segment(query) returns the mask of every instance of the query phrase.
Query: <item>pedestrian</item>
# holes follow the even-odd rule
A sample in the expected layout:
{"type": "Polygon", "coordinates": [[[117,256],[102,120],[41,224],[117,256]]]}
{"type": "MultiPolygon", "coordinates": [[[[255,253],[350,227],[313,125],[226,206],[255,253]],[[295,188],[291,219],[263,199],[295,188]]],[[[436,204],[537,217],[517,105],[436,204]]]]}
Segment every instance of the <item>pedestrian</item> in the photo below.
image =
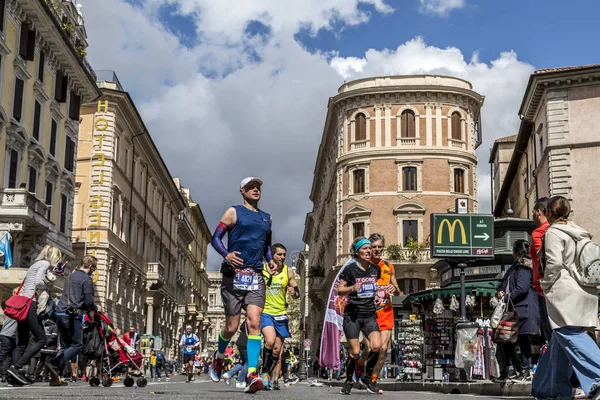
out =
{"type": "MultiPolygon", "coordinates": [[[[136,328],[132,325],[127,332],[123,335],[122,340],[128,345],[137,350],[141,339],[140,335],[137,332],[136,328]]],[[[153,340],[151,338],[151,343],[149,347],[152,349],[154,348],[153,344],[153,340]]]]}
{"type": "MultiPolygon", "coordinates": [[[[350,250],[355,262],[346,265],[340,274],[338,292],[340,296],[348,295],[348,302],[345,307],[344,312],[343,329],[350,349],[350,353],[346,367],[346,380],[340,393],[350,395],[353,383],[352,379],[360,354],[360,347],[359,336],[361,332],[368,338],[371,350],[366,365],[368,370],[377,362],[381,346],[381,337],[376,315],[375,297],[377,286],[377,281],[380,276],[380,268],[376,265],[371,263],[372,249],[371,243],[367,238],[359,237],[354,240],[350,250]]],[[[369,376],[363,375],[360,379],[369,393],[379,394],[379,389],[369,376]]]]}
{"type": "MultiPolygon", "coordinates": [[[[29,311],[27,317],[23,320],[18,322],[17,327],[17,346],[13,354],[13,363],[8,370],[8,374],[18,383],[24,385],[30,384],[26,377],[22,368],[35,355],[45,346],[47,342],[45,333],[40,316],[38,314],[38,301],[34,295],[38,285],[43,284],[47,272],[60,261],[62,255],[60,251],[57,247],[50,245],[46,245],[29,268],[20,288],[19,295],[22,296],[32,298],[29,311]],[[33,335],[33,343],[28,346],[29,342],[30,334],[33,335]]],[[[62,384],[59,378],[58,384],[62,384]]]]}
{"type": "Polygon", "coordinates": [[[193,377],[194,369],[195,358],[197,351],[196,349],[200,342],[199,338],[193,333],[191,325],[187,325],[183,334],[180,340],[179,345],[183,350],[183,360],[185,371],[187,375],[187,383],[191,382],[193,377]]]}
{"type": "Polygon", "coordinates": [[[539,362],[532,384],[532,394],[537,398],[570,398],[573,388],[570,381],[570,370],[574,371],[588,399],[600,399],[600,349],[586,331],[594,331],[598,325],[598,290],[594,287],[582,287],[573,276],[577,270],[580,261],[576,259],[578,241],[591,238],[590,234],[569,220],[571,210],[569,201],[561,196],[554,196],[549,201],[546,215],[550,225],[546,231],[542,248],[543,256],[541,260],[543,274],[541,284],[545,296],[550,324],[553,331],[549,346],[539,362]]]}
{"type": "Polygon", "coordinates": [[[46,366],[52,378],[51,385],[55,386],[59,384],[58,371],[62,370],[64,362],[71,361],[71,376],[77,376],[77,364],[74,362],[83,349],[83,332],[82,317],[87,312],[93,321],[97,307],[94,301],[94,293],[91,275],[97,268],[97,258],[88,255],[83,257],[81,266],[76,270],[70,273],[65,281],[62,295],[56,307],[56,319],[59,332],[61,350],[55,359],[46,366]]]}
{"type": "Polygon", "coordinates": [[[511,360],[517,375],[516,380],[527,381],[531,380],[531,346],[530,341],[531,337],[539,334],[540,324],[539,301],[533,285],[533,274],[530,256],[530,243],[524,240],[516,240],[513,245],[513,264],[507,270],[501,282],[497,296],[506,303],[508,309],[514,308],[519,320],[519,330],[517,343],[497,343],[496,355],[500,368],[500,375],[496,381],[503,382],[508,378],[509,368],[511,360]],[[517,345],[520,350],[521,358],[517,354],[517,345]]]}
{"type": "Polygon", "coordinates": [[[6,382],[7,370],[12,360],[12,354],[16,347],[17,327],[17,321],[6,316],[4,316],[4,323],[0,332],[0,382],[6,382]]]}
{"type": "Polygon", "coordinates": [[[163,370],[164,368],[166,382],[170,380],[167,366],[164,352],[164,348],[161,347],[156,353],[157,371],[158,379],[160,382],[161,378],[161,370],[163,370]]]}
{"type": "Polygon", "coordinates": [[[250,393],[263,389],[264,385],[257,372],[261,346],[260,325],[261,314],[265,301],[265,283],[262,272],[265,260],[270,273],[276,270],[270,246],[272,219],[270,215],[258,208],[263,181],[254,177],[249,177],[242,180],[240,187],[240,192],[244,200],[244,204],[227,209],[213,235],[211,243],[214,248],[224,259],[221,268],[222,275],[221,292],[225,313],[226,323],[218,338],[218,348],[214,353],[210,375],[214,382],[220,381],[222,372],[224,353],[229,342],[238,329],[242,308],[246,309],[246,317],[248,333],[248,374],[245,392],[250,393]],[[222,240],[227,232],[229,244],[225,247],[222,240]]]}
{"type": "Polygon", "coordinates": [[[543,197],[537,200],[533,208],[533,220],[536,225],[536,229],[532,233],[532,238],[530,250],[530,254],[532,263],[533,277],[533,281],[534,287],[538,296],[538,305],[540,316],[540,320],[542,335],[546,342],[550,341],[552,333],[549,320],[543,291],[540,282],[542,277],[541,272],[539,256],[538,255],[542,247],[542,241],[545,233],[549,226],[546,214],[548,206],[549,198],[543,197]]]}
{"type": "MultiPolygon", "coordinates": [[[[152,350],[150,356],[150,363],[151,377],[152,381],[154,381],[158,374],[157,369],[157,358],[155,350],[152,350]]],[[[160,375],[159,378],[160,380],[160,375]]]]}

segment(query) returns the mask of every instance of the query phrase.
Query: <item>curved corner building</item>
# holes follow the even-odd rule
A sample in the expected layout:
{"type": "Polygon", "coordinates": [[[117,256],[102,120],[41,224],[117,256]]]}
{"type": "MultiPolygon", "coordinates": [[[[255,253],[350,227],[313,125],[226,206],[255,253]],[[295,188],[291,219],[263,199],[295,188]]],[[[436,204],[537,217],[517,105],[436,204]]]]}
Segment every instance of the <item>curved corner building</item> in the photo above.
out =
{"type": "Polygon", "coordinates": [[[395,273],[401,289],[407,294],[436,285],[437,277],[429,273],[433,261],[429,256],[429,219],[431,213],[454,211],[456,198],[468,198],[470,212],[477,212],[477,183],[475,150],[481,142],[479,135],[480,111],[485,98],[472,90],[471,83],[458,78],[433,75],[364,78],[349,82],[340,87],[336,96],[329,99],[327,115],[316,164],[310,198],[314,209],[307,215],[303,240],[309,247],[308,263],[311,276],[317,275],[310,281],[311,321],[312,330],[306,334],[318,340],[329,290],[339,267],[349,257],[349,247],[356,236],[367,236],[375,232],[383,234],[390,249],[386,257],[395,264],[395,273]]]}

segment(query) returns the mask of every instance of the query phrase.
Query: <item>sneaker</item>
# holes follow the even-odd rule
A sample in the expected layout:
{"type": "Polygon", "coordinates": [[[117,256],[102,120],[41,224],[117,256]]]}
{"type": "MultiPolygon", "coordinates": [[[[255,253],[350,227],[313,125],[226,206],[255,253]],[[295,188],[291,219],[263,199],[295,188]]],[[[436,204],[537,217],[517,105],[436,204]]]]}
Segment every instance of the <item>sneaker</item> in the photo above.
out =
{"type": "Polygon", "coordinates": [[[368,388],[371,383],[372,383],[371,379],[365,376],[362,376],[359,380],[360,385],[364,388],[368,388]]]}
{"type": "Polygon", "coordinates": [[[236,388],[243,389],[247,388],[246,387],[246,384],[243,380],[242,382],[236,381],[236,388]]]}
{"type": "Polygon", "coordinates": [[[527,382],[531,381],[533,376],[532,375],[530,370],[525,370],[519,377],[522,382],[527,382]]]}
{"type": "Polygon", "coordinates": [[[247,376],[246,381],[245,393],[254,393],[263,389],[264,387],[263,381],[261,379],[255,371],[247,376]]]}
{"type": "Polygon", "coordinates": [[[581,388],[574,389],[574,390],[572,398],[575,399],[586,399],[587,396],[586,395],[582,388],[581,388]]]}
{"type": "Polygon", "coordinates": [[[359,382],[363,372],[364,366],[364,365],[362,366],[357,363],[353,377],[353,381],[356,383],[358,383],[359,382]]]}
{"type": "Polygon", "coordinates": [[[372,381],[372,380],[368,383],[367,388],[367,392],[371,394],[383,394],[383,392],[379,387],[376,381],[372,381]]]}
{"type": "Polygon", "coordinates": [[[229,386],[231,382],[231,381],[230,377],[229,377],[225,375],[223,375],[223,379],[225,383],[225,384],[229,386]]]}
{"type": "Polygon", "coordinates": [[[30,384],[21,368],[17,368],[13,365],[8,369],[7,373],[19,383],[23,385],[28,385],[30,384]]]}
{"type": "Polygon", "coordinates": [[[166,377],[165,381],[166,379],[166,381],[170,381],[170,377],[166,377]]]}
{"type": "Polygon", "coordinates": [[[278,381],[274,381],[272,387],[273,390],[280,390],[279,383],[278,381]]]}
{"type": "Polygon", "coordinates": [[[270,375],[266,373],[264,373],[261,375],[261,379],[263,383],[264,389],[265,390],[272,390],[270,383],[270,375]]]}
{"type": "Polygon", "coordinates": [[[71,382],[73,383],[77,381],[77,376],[71,376],[70,381],[71,382]]]}
{"type": "Polygon", "coordinates": [[[222,358],[218,358],[217,356],[217,352],[216,350],[213,356],[213,361],[209,370],[209,374],[213,382],[219,382],[221,379],[222,369],[224,360],[222,358]]]}
{"type": "Polygon", "coordinates": [[[341,394],[350,395],[351,393],[353,383],[351,382],[345,382],[340,391],[341,394]]]}

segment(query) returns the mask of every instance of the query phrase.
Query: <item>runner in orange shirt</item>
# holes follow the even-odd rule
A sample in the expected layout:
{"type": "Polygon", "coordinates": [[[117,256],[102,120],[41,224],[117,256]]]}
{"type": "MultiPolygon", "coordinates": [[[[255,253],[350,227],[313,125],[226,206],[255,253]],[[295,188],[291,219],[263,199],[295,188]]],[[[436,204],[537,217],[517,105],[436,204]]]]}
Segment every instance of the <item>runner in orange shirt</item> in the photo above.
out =
{"type": "MultiPolygon", "coordinates": [[[[387,350],[389,345],[394,324],[394,313],[390,295],[397,295],[401,294],[395,277],[393,264],[387,262],[382,259],[382,254],[385,248],[385,240],[382,235],[375,233],[368,237],[372,244],[372,249],[371,262],[379,266],[381,271],[375,300],[378,325],[381,332],[381,348],[377,362],[371,369],[368,364],[366,372],[371,374],[372,381],[376,384],[379,375],[383,367],[387,354],[387,350]]],[[[370,346],[366,337],[363,342],[365,347],[362,354],[355,371],[356,381],[361,382],[360,377],[362,375],[368,355],[370,352],[370,346]]],[[[384,393],[380,388],[378,394],[384,393]]]]}

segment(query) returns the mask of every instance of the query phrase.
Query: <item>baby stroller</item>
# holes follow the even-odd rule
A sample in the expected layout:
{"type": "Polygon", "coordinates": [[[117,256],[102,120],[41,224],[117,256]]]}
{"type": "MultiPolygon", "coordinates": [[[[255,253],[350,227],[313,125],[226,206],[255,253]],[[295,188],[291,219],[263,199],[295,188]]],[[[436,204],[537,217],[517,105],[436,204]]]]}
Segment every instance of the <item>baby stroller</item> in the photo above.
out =
{"type": "Polygon", "coordinates": [[[145,387],[148,383],[142,372],[142,355],[123,341],[114,333],[112,323],[105,313],[96,313],[94,320],[90,320],[87,330],[90,342],[96,342],[95,346],[90,346],[90,350],[94,347],[97,352],[98,358],[94,358],[97,363],[98,375],[89,379],[90,386],[99,386],[100,382],[104,387],[111,387],[114,381],[112,377],[122,373],[126,374],[123,383],[127,388],[133,386],[135,382],[133,377],[137,377],[137,383],[138,387],[145,387]]]}

